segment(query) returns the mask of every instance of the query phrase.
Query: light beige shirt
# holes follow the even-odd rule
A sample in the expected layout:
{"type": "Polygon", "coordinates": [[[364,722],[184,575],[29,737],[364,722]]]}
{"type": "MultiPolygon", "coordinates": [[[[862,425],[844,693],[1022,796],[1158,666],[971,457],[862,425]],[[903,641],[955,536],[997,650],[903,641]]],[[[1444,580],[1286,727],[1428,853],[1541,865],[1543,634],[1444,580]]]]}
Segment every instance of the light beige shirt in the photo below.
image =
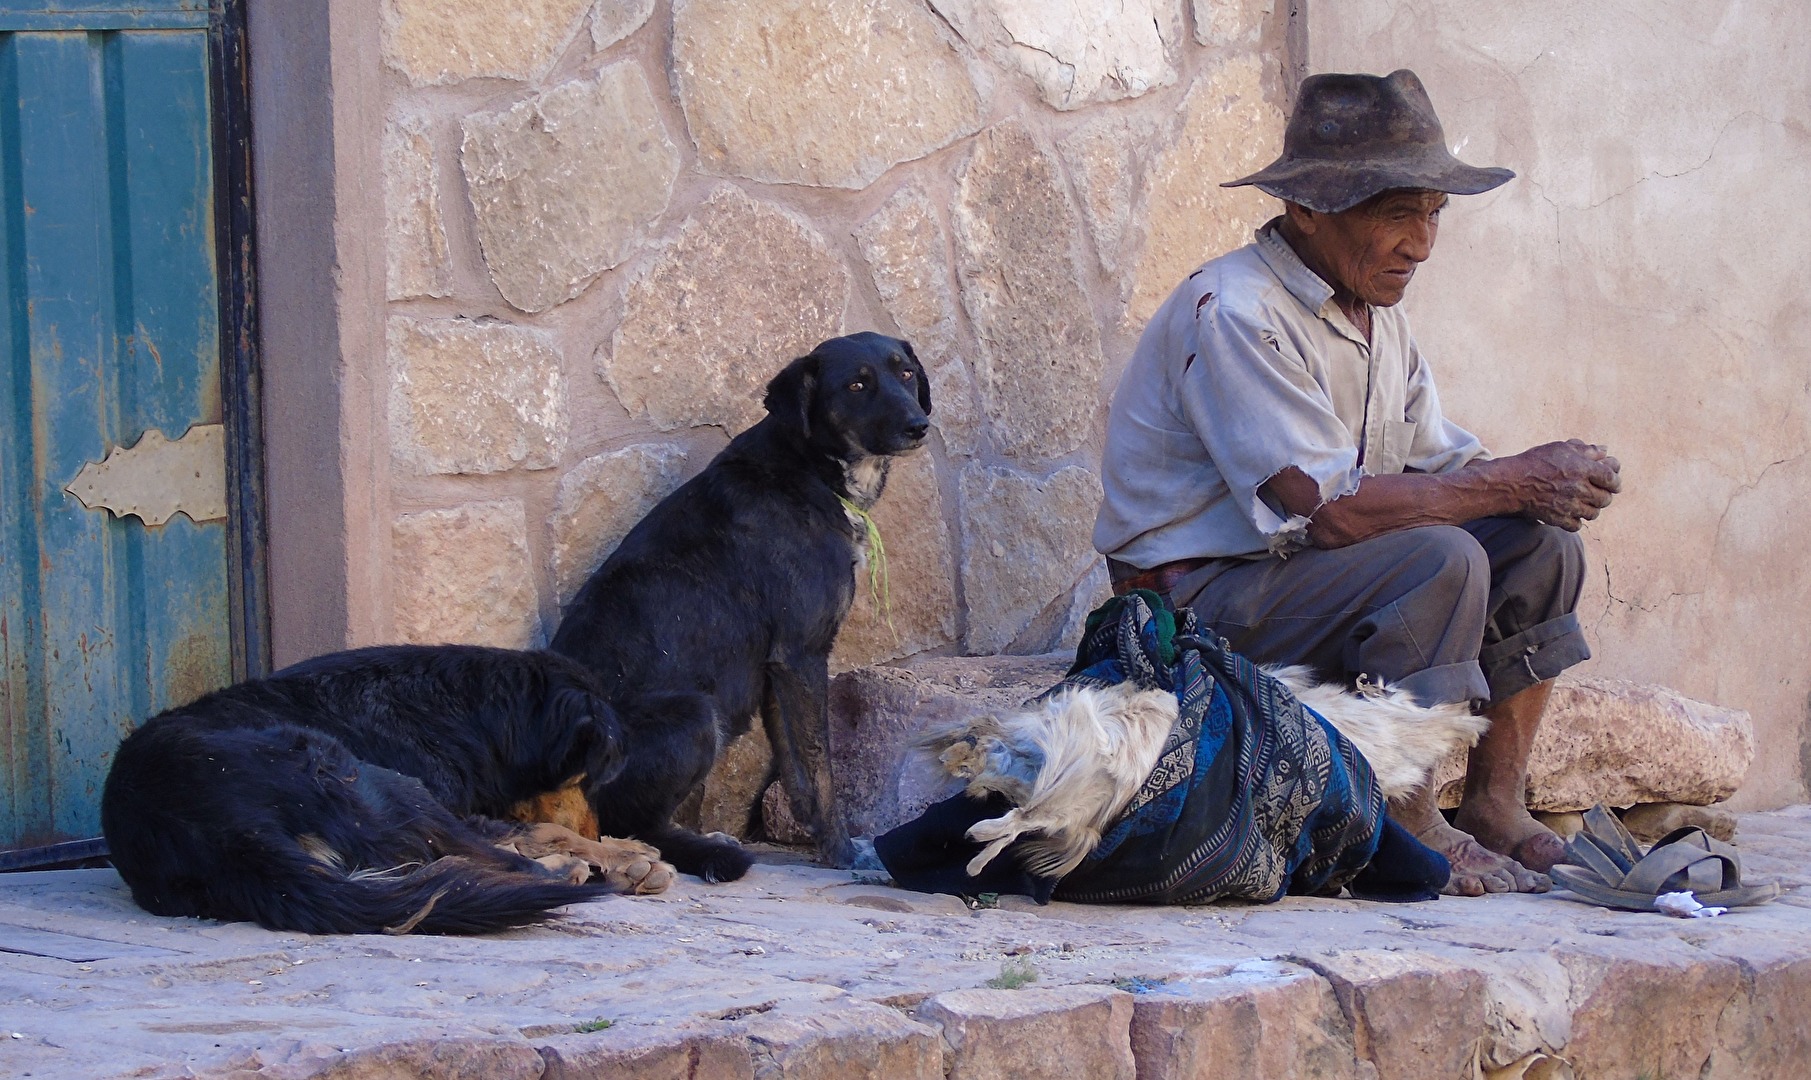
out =
{"type": "Polygon", "coordinates": [[[1283,554],[1305,544],[1305,519],[1292,519],[1259,491],[1268,479],[1292,464],[1316,481],[1323,503],[1355,490],[1362,475],[1453,470],[1487,454],[1477,438],[1443,417],[1429,366],[1417,349],[1401,307],[1372,308],[1372,340],[1368,342],[1333,301],[1333,289],[1306,266],[1280,235],[1275,219],[1258,231],[1255,243],[1205,263],[1180,285],[1152,317],[1119,383],[1111,406],[1103,462],[1104,498],[1093,533],[1096,550],[1142,569],[1183,558],[1283,554]]]}

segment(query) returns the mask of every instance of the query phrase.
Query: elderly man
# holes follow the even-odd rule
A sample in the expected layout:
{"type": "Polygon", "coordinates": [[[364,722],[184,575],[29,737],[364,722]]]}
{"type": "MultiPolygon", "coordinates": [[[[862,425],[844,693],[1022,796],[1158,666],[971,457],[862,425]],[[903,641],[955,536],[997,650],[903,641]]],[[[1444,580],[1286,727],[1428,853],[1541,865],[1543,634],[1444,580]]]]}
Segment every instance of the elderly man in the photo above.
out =
{"type": "Polygon", "coordinates": [[[1406,69],[1387,77],[1328,73],[1304,80],[1277,162],[1227,186],[1254,185],[1284,201],[1284,213],[1260,229],[1253,244],[1208,262],[1188,277],[1151,319],[1112,402],[1103,466],[1104,498],[1093,536],[1119,591],[1149,587],[1194,610],[1239,651],[1263,663],[1306,663],[1332,678],[1368,676],[1405,688],[1423,703],[1470,701],[1492,720],[1488,733],[1471,754],[1461,807],[1452,825],[1439,813],[1431,790],[1391,805],[1391,815],[1454,864],[1448,892],[1542,891],[1563,844],[1526,812],[1523,799],[1529,750],[1555,675],[1590,656],[1574,613],[1585,569],[1578,529],[1607,506],[1620,485],[1617,462],[1601,448],[1571,439],[1498,459],[1442,414],[1432,374],[1398,305],[1418,265],[1430,256],[1447,195],[1483,193],[1513,178],[1509,170],[1472,167],[1452,157],[1421,82],[1406,69]]]}

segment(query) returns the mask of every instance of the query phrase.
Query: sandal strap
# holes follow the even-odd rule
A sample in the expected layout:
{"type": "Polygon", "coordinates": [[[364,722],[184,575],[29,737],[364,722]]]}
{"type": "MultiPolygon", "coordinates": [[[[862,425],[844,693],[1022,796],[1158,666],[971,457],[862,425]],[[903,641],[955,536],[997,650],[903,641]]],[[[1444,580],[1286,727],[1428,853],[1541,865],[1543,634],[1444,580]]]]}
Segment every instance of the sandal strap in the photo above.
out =
{"type": "Polygon", "coordinates": [[[1592,834],[1580,832],[1568,841],[1565,850],[1565,861],[1594,873],[1606,885],[1612,888],[1620,888],[1626,875],[1626,870],[1602,841],[1592,834]]]}
{"type": "Polygon", "coordinates": [[[1583,814],[1584,830],[1619,864],[1622,871],[1626,873],[1643,857],[1642,848],[1617,815],[1602,803],[1598,803],[1583,814]]]}
{"type": "Polygon", "coordinates": [[[1713,891],[1740,883],[1739,869],[1729,857],[1706,850],[1688,842],[1681,842],[1663,846],[1658,845],[1623,879],[1622,888],[1647,894],[1678,890],[1666,888],[1668,881],[1682,871],[1687,871],[1685,883],[1691,892],[1713,891]],[[1702,863],[1704,870],[1696,869],[1702,863]]]}

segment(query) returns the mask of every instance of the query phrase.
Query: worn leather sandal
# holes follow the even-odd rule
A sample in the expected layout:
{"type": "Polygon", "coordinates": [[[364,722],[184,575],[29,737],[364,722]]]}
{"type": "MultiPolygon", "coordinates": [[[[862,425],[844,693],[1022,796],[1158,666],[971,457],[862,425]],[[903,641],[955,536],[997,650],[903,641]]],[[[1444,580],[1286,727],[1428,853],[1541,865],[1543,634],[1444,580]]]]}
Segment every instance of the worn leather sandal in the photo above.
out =
{"type": "Polygon", "coordinates": [[[1760,885],[1743,885],[1740,855],[1732,845],[1716,840],[1697,827],[1680,828],[1660,839],[1645,853],[1613,812],[1600,805],[1585,813],[1585,827],[1567,843],[1565,861],[1549,872],[1554,882],[1580,899],[1620,910],[1653,911],[1657,895],[1686,890],[1705,906],[1733,907],[1765,903],[1779,896],[1782,890],[1777,882],[1760,885]]]}

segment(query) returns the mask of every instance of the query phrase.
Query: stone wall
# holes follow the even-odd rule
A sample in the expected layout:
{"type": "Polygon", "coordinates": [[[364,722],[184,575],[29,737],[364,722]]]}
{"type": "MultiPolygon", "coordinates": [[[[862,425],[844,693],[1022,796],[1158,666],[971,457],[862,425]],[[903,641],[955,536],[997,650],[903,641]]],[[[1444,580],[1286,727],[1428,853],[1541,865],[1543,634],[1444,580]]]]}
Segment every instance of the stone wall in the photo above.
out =
{"type": "Polygon", "coordinates": [[[1606,443],[1622,462],[1626,493],[1586,532],[1593,572],[1581,610],[1596,655],[1588,673],[1669,685],[1689,696],[1752,713],[1758,754],[1735,804],[1750,807],[1804,800],[1811,755],[1806,713],[1811,674],[1811,586],[1803,521],[1811,488],[1811,400],[1811,222],[1799,204],[1811,186],[1811,142],[1802,115],[1811,95],[1811,41],[1798,0],[1749,3],[1634,0],[1583,6],[1550,0],[1511,5],[1342,0],[1311,4],[1309,61],[1314,70],[1416,70],[1427,84],[1451,142],[1469,161],[1513,167],[1519,177],[1491,194],[1454,201],[1435,252],[1406,300],[1421,344],[1438,366],[1444,407],[1499,452],[1570,435],[1606,443]]]}
{"type": "Polygon", "coordinates": [[[1106,399],[1143,321],[1177,280],[1209,254],[1237,245],[1272,212],[1261,195],[1214,186],[1271,159],[1281,142],[1286,16],[1269,1],[1150,0],[1054,5],[1028,0],[516,0],[384,0],[388,439],[394,559],[389,618],[399,639],[525,645],[544,641],[565,602],[638,517],[760,415],[760,388],[788,360],[836,333],[873,328],[912,339],[932,376],[934,445],[898,466],[876,514],[890,557],[889,620],[865,586],[838,648],[839,668],[930,652],[1041,652],[1070,639],[1106,584],[1089,542],[1106,399]]]}
{"type": "Polygon", "coordinates": [[[636,518],[759,415],[758,388],[787,360],[834,333],[872,328],[910,337],[929,366],[936,403],[933,448],[899,468],[876,514],[891,557],[890,621],[864,588],[836,657],[841,668],[928,652],[1037,652],[1065,642],[1106,586],[1089,542],[1106,399],[1145,319],[1188,269],[1244,241],[1276,205],[1253,190],[1216,187],[1275,156],[1293,68],[1421,72],[1462,155],[1521,173],[1499,192],[1459,201],[1409,303],[1451,413],[1501,452],[1572,434],[1607,442],[1623,459],[1628,492],[1588,535],[1595,573],[1584,605],[1599,675],[1655,682],[1755,714],[1760,751],[1741,805],[1774,805],[1805,796],[1811,593],[1792,513],[1811,491],[1811,318],[1785,283],[1811,280],[1811,230],[1790,194],[1811,189],[1805,132],[1789,105],[1811,94],[1811,56],[1792,1],[1511,6],[1381,0],[1121,0],[1091,4],[1009,0],[381,0],[389,356],[370,375],[388,387],[383,498],[395,548],[388,596],[367,596],[380,636],[522,645],[543,641],[571,593],[636,518]]]}

